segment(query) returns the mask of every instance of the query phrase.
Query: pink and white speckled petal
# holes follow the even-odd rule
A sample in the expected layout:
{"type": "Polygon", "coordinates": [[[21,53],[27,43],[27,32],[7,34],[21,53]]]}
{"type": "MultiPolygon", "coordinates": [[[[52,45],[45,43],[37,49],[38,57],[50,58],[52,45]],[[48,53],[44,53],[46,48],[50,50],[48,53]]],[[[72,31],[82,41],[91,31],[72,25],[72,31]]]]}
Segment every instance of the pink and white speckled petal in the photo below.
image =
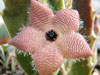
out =
{"type": "Polygon", "coordinates": [[[61,36],[61,38],[59,38],[59,40],[57,44],[62,50],[63,54],[64,52],[64,57],[66,58],[77,59],[75,58],[80,58],[88,56],[93,56],[93,54],[89,46],[85,40],[82,36],[83,35],[78,34],[80,33],[74,33],[76,32],[72,31],[67,34],[61,36]],[[62,44],[59,44],[60,43],[62,44]]]}
{"type": "Polygon", "coordinates": [[[56,71],[58,69],[59,69],[62,64],[64,60],[63,56],[61,52],[61,50],[59,50],[59,49],[54,43],[50,43],[48,44],[41,49],[37,51],[33,54],[34,63],[40,74],[41,75],[52,75],[52,73],[56,71]]]}
{"type": "Polygon", "coordinates": [[[61,10],[56,12],[56,13],[53,19],[53,23],[57,29],[58,27],[60,31],[61,30],[64,34],[64,32],[69,32],[67,31],[74,30],[76,33],[79,27],[79,15],[77,11],[72,9],[63,9],[61,10]]]}
{"type": "Polygon", "coordinates": [[[38,30],[33,28],[34,27],[27,26],[29,27],[25,27],[20,33],[17,34],[19,35],[17,35],[9,41],[9,44],[13,45],[20,49],[24,51],[31,52],[33,52],[40,47],[43,46],[45,41],[44,42],[45,39],[43,34],[45,34],[43,32],[39,31],[38,30]]]}
{"type": "Polygon", "coordinates": [[[31,0],[30,13],[29,22],[31,26],[34,26],[39,27],[44,25],[48,25],[48,22],[50,22],[51,17],[54,15],[52,10],[45,6],[39,2],[35,0],[31,0]]]}

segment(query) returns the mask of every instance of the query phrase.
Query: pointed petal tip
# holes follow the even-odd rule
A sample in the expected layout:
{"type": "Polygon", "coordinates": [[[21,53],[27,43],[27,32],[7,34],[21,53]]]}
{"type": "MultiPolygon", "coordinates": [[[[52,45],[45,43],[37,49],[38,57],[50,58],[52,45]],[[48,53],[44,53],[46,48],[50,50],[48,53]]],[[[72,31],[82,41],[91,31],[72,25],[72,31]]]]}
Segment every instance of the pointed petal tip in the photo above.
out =
{"type": "Polygon", "coordinates": [[[77,10],[69,9],[62,9],[58,11],[55,13],[55,15],[53,23],[58,27],[63,30],[68,32],[68,31],[72,30],[76,32],[78,31],[79,25],[79,14],[77,10]]]}
{"type": "Polygon", "coordinates": [[[53,43],[47,43],[49,44],[45,43],[48,45],[44,46],[41,50],[41,48],[35,52],[33,56],[34,62],[35,65],[40,74],[41,75],[52,75],[53,71],[54,72],[59,68],[60,68],[64,60],[62,53],[57,46],[53,43]]]}
{"type": "Polygon", "coordinates": [[[89,53],[89,56],[93,56],[93,52],[91,50],[89,53]]]}
{"type": "Polygon", "coordinates": [[[72,32],[69,34],[65,34],[63,37],[65,38],[61,38],[62,40],[60,45],[62,46],[60,46],[62,50],[65,57],[65,58],[69,58],[73,59],[82,58],[90,56],[93,56],[93,53],[88,44],[83,37],[83,36],[78,33],[72,32]]]}
{"type": "Polygon", "coordinates": [[[85,56],[93,56],[93,52],[90,48],[89,46],[87,50],[85,53],[86,53],[85,56]]]}
{"type": "Polygon", "coordinates": [[[73,56],[69,57],[72,59],[78,59],[90,56],[93,57],[93,52],[89,50],[89,51],[82,54],[81,55],[73,56]]]}
{"type": "Polygon", "coordinates": [[[8,40],[8,44],[11,45],[15,46],[16,48],[18,46],[15,40],[12,38],[9,42],[8,40]]]}
{"type": "Polygon", "coordinates": [[[82,58],[90,56],[92,57],[93,56],[93,52],[90,50],[86,51],[86,52],[82,54],[78,57],[76,58],[82,58]]]}
{"type": "Polygon", "coordinates": [[[12,45],[12,40],[11,40],[7,42],[9,43],[8,44],[12,45]]]}
{"type": "Polygon", "coordinates": [[[31,0],[30,4],[31,2],[30,6],[30,10],[29,21],[29,25],[32,26],[40,27],[46,24],[48,24],[53,15],[54,15],[52,10],[38,1],[36,0],[31,0]]]}

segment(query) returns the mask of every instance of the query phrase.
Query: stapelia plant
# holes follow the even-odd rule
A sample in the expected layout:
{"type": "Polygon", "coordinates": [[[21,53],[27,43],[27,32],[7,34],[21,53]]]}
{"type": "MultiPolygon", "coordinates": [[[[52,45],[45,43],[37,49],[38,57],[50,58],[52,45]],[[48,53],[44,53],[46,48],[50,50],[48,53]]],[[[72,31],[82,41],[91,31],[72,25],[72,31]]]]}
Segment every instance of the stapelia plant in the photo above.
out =
{"type": "Polygon", "coordinates": [[[63,63],[65,58],[73,59],[80,58],[88,56],[93,56],[93,54],[91,50],[85,40],[77,31],[79,27],[79,15],[77,11],[76,10],[68,9],[63,9],[58,11],[54,14],[52,10],[46,7],[38,2],[34,0],[31,0],[30,13],[29,22],[29,26],[26,27],[17,35],[10,41],[9,40],[9,44],[11,44],[24,51],[32,53],[34,61],[34,63],[36,67],[39,72],[40,75],[50,75],[58,69],[60,68],[60,67],[63,63]]]}

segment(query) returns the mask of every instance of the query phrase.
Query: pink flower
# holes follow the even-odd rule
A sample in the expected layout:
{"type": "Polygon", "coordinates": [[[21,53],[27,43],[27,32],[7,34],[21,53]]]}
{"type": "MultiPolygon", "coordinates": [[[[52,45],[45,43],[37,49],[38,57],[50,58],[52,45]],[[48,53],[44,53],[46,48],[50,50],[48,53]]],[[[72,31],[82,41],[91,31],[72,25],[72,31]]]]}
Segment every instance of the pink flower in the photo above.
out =
{"type": "Polygon", "coordinates": [[[68,9],[63,9],[59,11],[58,11],[54,14],[52,10],[46,7],[38,2],[34,0],[31,0],[30,15],[29,21],[30,25],[26,27],[17,35],[8,43],[11,44],[24,51],[31,52],[33,55],[34,62],[36,67],[41,75],[50,75],[58,69],[62,64],[64,60],[64,58],[68,58],[73,59],[80,58],[88,56],[93,56],[93,54],[89,46],[85,40],[77,31],[79,27],[79,15],[77,11],[76,10],[68,9]]]}

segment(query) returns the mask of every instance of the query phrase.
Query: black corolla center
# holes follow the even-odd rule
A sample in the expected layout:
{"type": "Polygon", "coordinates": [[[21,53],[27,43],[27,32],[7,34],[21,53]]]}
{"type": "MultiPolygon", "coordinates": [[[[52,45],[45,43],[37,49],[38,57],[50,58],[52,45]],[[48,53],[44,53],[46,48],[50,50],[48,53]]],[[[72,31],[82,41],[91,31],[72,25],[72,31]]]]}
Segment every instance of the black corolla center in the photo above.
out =
{"type": "Polygon", "coordinates": [[[57,34],[55,31],[51,30],[47,32],[46,33],[46,39],[51,42],[55,41],[56,40],[58,35],[57,34]]]}

